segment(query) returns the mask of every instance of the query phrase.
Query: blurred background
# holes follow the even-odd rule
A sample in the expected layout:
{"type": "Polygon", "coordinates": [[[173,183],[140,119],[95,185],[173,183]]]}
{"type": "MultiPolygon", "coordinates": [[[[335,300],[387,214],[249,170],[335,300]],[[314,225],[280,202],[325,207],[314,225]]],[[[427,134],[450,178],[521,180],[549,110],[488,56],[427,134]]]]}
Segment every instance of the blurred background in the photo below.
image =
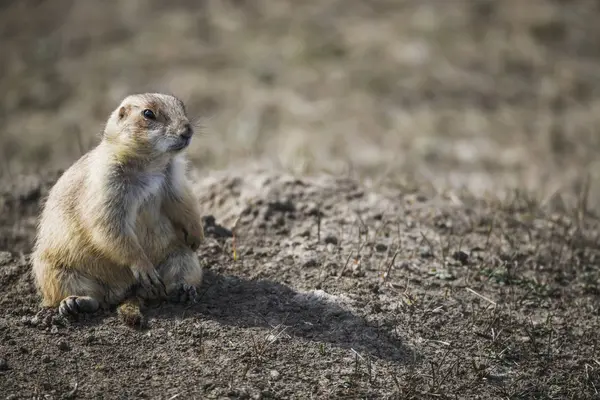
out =
{"type": "Polygon", "coordinates": [[[188,154],[200,171],[258,164],[301,174],[324,172],[367,178],[386,185],[465,188],[478,195],[497,194],[517,188],[529,190],[545,201],[555,201],[558,193],[578,195],[590,184],[589,207],[598,206],[600,96],[600,2],[588,0],[218,0],[128,1],[6,0],[0,2],[0,161],[0,173],[9,179],[20,173],[40,173],[65,167],[96,144],[105,120],[125,95],[136,92],[165,91],[181,97],[203,126],[188,154]]]}

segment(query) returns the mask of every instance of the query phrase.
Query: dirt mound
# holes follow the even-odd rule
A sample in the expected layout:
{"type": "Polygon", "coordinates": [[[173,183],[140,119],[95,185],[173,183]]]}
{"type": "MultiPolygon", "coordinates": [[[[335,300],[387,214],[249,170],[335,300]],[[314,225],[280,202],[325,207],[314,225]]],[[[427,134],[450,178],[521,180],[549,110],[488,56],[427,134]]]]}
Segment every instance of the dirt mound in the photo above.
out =
{"type": "Polygon", "coordinates": [[[52,178],[2,192],[3,239],[0,260],[0,304],[4,311],[0,321],[0,391],[10,398],[76,398],[115,397],[186,398],[390,398],[439,398],[562,397],[593,398],[600,381],[594,350],[598,345],[598,225],[595,220],[551,213],[520,197],[505,203],[484,203],[464,198],[376,190],[349,179],[328,176],[300,177],[272,172],[244,170],[217,173],[196,179],[195,189],[204,209],[207,239],[198,252],[207,271],[200,302],[183,306],[164,305],[148,311],[149,329],[142,331],[127,329],[112,312],[69,322],[49,311],[40,312],[30,275],[27,253],[34,234],[34,217],[52,178]]]}

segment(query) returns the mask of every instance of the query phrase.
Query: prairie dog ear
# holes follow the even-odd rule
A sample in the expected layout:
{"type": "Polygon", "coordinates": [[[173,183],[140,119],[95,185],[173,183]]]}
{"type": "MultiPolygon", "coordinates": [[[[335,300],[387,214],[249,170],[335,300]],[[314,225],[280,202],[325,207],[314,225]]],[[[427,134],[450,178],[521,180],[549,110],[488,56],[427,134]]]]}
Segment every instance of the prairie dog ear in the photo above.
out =
{"type": "Polygon", "coordinates": [[[118,117],[119,121],[120,121],[129,114],[130,108],[131,107],[127,105],[125,106],[121,106],[118,112],[118,117]]]}

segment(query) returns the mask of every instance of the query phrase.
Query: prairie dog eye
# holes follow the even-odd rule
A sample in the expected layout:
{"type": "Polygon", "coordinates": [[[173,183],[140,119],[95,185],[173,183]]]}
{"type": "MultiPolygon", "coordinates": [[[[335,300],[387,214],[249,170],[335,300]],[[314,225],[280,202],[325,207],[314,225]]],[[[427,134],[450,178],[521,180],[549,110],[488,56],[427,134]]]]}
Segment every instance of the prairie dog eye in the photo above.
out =
{"type": "Polygon", "coordinates": [[[143,109],[142,115],[146,118],[151,120],[155,120],[156,118],[156,117],[153,111],[149,109],[145,109],[144,111],[143,109]]]}

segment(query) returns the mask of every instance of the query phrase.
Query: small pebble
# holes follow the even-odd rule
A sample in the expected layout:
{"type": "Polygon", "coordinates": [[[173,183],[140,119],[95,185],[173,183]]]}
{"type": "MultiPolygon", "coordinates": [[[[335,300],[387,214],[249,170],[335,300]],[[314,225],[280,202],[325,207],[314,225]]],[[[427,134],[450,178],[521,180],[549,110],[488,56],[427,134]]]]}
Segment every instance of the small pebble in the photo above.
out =
{"type": "Polygon", "coordinates": [[[284,216],[280,215],[275,219],[274,224],[275,227],[283,227],[285,224],[285,220],[284,216]]]}
{"type": "Polygon", "coordinates": [[[52,325],[59,326],[65,326],[65,318],[59,315],[56,315],[52,317],[51,321],[52,325]]]}
{"type": "Polygon", "coordinates": [[[423,258],[428,258],[433,257],[433,253],[431,251],[428,247],[422,247],[420,250],[420,256],[423,258]]]}
{"type": "Polygon", "coordinates": [[[60,341],[58,344],[58,346],[59,350],[64,351],[69,351],[71,348],[69,344],[65,341],[60,341]]]}
{"type": "Polygon", "coordinates": [[[458,251],[453,254],[453,258],[458,261],[463,265],[469,264],[468,263],[469,259],[469,255],[463,251],[458,251]]]}
{"type": "Polygon", "coordinates": [[[207,215],[202,217],[204,226],[206,227],[209,226],[214,226],[216,223],[215,217],[211,215],[207,215]]]}
{"type": "Polygon", "coordinates": [[[352,269],[352,276],[357,277],[361,277],[365,276],[365,273],[360,263],[355,263],[357,264],[353,264],[352,269]]]}
{"type": "Polygon", "coordinates": [[[46,326],[46,327],[51,325],[52,323],[52,317],[51,315],[47,315],[45,318],[44,316],[43,325],[46,326]]]}
{"type": "Polygon", "coordinates": [[[275,380],[279,379],[280,375],[280,373],[279,372],[275,370],[271,370],[270,373],[270,377],[275,380]]]}
{"type": "Polygon", "coordinates": [[[48,355],[43,355],[41,359],[42,362],[44,363],[48,363],[52,360],[51,359],[48,355]]]}
{"type": "Polygon", "coordinates": [[[330,244],[337,245],[338,243],[338,238],[332,235],[329,235],[325,237],[324,241],[326,244],[330,244]]]}
{"type": "Polygon", "coordinates": [[[2,358],[0,358],[0,371],[4,371],[8,370],[8,364],[6,360],[2,358]]]}
{"type": "Polygon", "coordinates": [[[305,268],[307,268],[316,267],[318,264],[317,260],[313,258],[308,258],[308,259],[304,261],[303,266],[305,268]]]}
{"type": "Polygon", "coordinates": [[[309,230],[306,230],[302,231],[299,235],[299,236],[304,237],[308,237],[310,236],[310,232],[309,230]]]}
{"type": "Polygon", "coordinates": [[[388,246],[382,243],[378,243],[377,245],[376,243],[375,250],[378,252],[385,252],[387,250],[388,246]]]}

